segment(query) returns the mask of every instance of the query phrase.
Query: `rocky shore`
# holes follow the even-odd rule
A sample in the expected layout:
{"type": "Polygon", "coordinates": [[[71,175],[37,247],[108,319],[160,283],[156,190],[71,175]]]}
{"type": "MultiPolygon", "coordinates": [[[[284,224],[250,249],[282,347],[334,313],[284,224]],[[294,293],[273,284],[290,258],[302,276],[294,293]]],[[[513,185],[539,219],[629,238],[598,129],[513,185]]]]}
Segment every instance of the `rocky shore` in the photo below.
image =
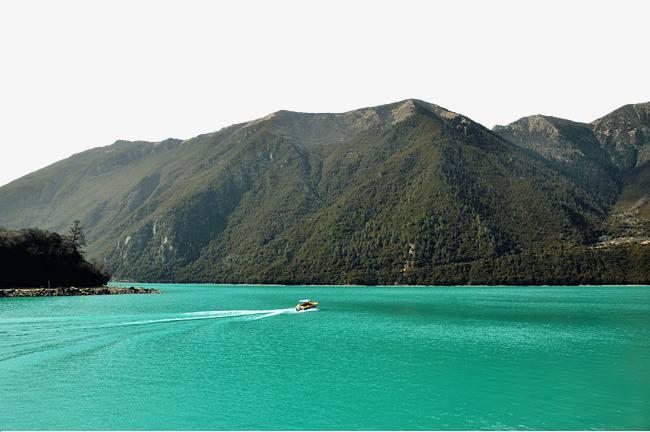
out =
{"type": "Polygon", "coordinates": [[[160,291],[150,288],[134,287],[99,286],[101,287],[84,287],[86,288],[74,287],[44,288],[0,288],[0,297],[29,297],[52,296],[76,296],[99,295],[134,294],[160,294],[160,291]]]}

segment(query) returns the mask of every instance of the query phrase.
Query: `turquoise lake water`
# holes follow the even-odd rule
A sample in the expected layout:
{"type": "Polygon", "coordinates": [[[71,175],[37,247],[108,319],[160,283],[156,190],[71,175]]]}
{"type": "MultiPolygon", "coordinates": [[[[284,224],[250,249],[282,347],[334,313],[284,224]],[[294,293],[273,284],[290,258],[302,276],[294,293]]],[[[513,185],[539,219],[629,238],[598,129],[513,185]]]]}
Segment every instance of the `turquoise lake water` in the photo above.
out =
{"type": "Polygon", "coordinates": [[[0,430],[13,429],[566,429],[650,429],[650,287],[461,287],[439,288],[405,287],[312,287],[143,284],[161,289],[163,295],[136,295],[0,299],[0,430]],[[292,309],[298,299],[307,297],[321,301],[321,310],[297,314],[292,309]]]}

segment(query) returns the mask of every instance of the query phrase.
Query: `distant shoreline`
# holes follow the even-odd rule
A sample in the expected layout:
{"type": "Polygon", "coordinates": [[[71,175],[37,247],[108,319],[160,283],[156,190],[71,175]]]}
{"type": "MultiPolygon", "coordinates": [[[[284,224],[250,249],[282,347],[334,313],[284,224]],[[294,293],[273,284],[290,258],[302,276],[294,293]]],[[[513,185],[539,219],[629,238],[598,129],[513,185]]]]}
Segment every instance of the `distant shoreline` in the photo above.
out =
{"type": "Polygon", "coordinates": [[[151,288],[137,287],[99,286],[101,287],[70,287],[48,288],[0,288],[0,297],[38,297],[61,296],[80,296],[103,295],[138,294],[160,294],[159,290],[151,288]]]}
{"type": "MultiPolygon", "coordinates": [[[[547,287],[551,288],[568,287],[650,287],[650,283],[646,284],[580,284],[552,285],[548,284],[526,285],[501,285],[497,284],[491,285],[474,285],[468,284],[446,285],[420,285],[396,284],[384,285],[378,284],[374,285],[352,284],[289,284],[267,283],[248,283],[196,282],[142,282],[110,281],[109,284],[123,284],[132,283],[144,285],[202,285],[225,286],[263,286],[286,287],[330,287],[334,288],[345,287],[391,288],[398,287],[438,288],[504,288],[508,287],[527,288],[534,288],[547,287]]],[[[109,285],[112,287],[120,287],[120,285],[109,285]]]]}

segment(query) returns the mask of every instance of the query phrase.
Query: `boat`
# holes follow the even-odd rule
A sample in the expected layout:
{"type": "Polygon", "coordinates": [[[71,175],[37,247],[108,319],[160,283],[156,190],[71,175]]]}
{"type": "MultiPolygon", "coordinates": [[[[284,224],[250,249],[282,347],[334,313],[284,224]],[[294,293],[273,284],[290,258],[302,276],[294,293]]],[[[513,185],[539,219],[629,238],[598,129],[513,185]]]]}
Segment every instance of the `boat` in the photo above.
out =
{"type": "Polygon", "coordinates": [[[297,312],[305,311],[307,310],[316,308],[318,306],[319,302],[307,299],[303,299],[298,301],[298,303],[295,308],[297,312]]]}

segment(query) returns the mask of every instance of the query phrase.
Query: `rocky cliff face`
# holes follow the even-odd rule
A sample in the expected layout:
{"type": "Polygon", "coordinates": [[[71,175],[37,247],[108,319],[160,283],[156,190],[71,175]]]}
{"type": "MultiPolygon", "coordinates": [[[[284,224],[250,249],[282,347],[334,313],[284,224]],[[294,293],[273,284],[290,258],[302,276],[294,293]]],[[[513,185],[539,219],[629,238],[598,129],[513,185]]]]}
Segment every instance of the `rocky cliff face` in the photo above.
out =
{"type": "Polygon", "coordinates": [[[650,159],[650,103],[624,106],[589,124],[578,123],[548,116],[536,115],[523,118],[506,126],[496,126],[493,131],[520,145],[534,151],[547,158],[568,162],[574,162],[581,158],[603,161],[607,161],[617,170],[628,170],[644,166],[650,159]]]}
{"type": "Polygon", "coordinates": [[[595,121],[591,125],[598,140],[611,161],[619,168],[625,170],[642,167],[650,161],[650,102],[641,104],[626,105],[595,121]]]}
{"type": "Polygon", "coordinates": [[[495,126],[494,131],[498,134],[520,145],[533,151],[550,160],[573,164],[588,160],[601,160],[605,154],[590,125],[548,116],[536,115],[526,117],[506,126],[495,126]]]}

